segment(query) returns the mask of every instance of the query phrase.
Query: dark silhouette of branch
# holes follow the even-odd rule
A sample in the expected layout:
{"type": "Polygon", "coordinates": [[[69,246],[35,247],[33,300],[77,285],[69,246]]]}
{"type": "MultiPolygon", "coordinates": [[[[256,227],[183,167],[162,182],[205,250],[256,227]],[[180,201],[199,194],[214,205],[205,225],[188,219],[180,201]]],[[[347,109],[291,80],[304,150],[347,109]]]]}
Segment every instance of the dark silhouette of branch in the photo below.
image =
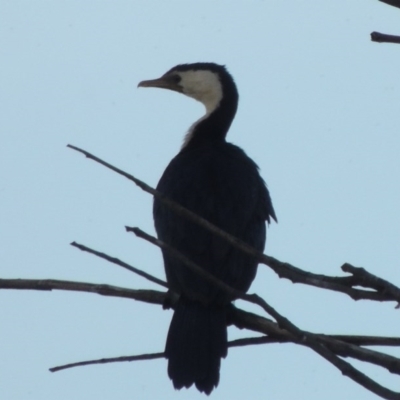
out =
{"type": "MultiPolygon", "coordinates": [[[[350,357],[380,365],[395,373],[400,373],[400,359],[385,354],[360,347],[358,343],[377,345],[388,345],[392,346],[400,344],[400,338],[384,338],[356,336],[340,336],[315,334],[299,330],[292,324],[281,316],[261,299],[273,316],[279,320],[279,324],[255,314],[243,311],[232,306],[229,313],[229,321],[241,329],[245,328],[268,335],[265,339],[256,339],[256,341],[265,340],[266,343],[281,342],[292,342],[312,348],[340,368],[343,373],[375,393],[386,399],[396,399],[397,394],[386,389],[371,380],[344,361],[336,356],[350,357]]],[[[136,290],[100,284],[54,280],[44,280],[0,279],[0,289],[60,290],[88,292],[108,296],[127,298],[154,304],[163,305],[168,294],[152,290],[136,290]]],[[[134,361],[128,357],[123,359],[117,358],[123,361],[134,361]]],[[[250,338],[243,342],[251,344],[250,338]]],[[[146,355],[147,358],[155,355],[146,355]]],[[[146,357],[142,355],[133,357],[146,357]]],[[[79,363],[79,365],[88,365],[79,363]]]]}
{"type": "MultiPolygon", "coordinates": [[[[385,34],[377,32],[376,33],[375,31],[371,33],[371,41],[381,43],[393,43],[400,44],[400,36],[385,34]]],[[[400,0],[378,0],[386,4],[390,5],[394,7],[400,8],[400,0]]]]}
{"type": "MultiPolygon", "coordinates": [[[[98,359],[72,363],[54,367],[49,369],[50,372],[57,372],[66,369],[82,366],[111,363],[120,362],[127,362],[147,360],[165,358],[165,354],[162,352],[157,353],[145,354],[140,355],[126,356],[107,358],[98,359]]],[[[237,347],[270,343],[275,343],[278,341],[265,336],[254,338],[246,338],[234,340],[228,342],[228,347],[237,347]]]]}
{"type": "MultiPolygon", "coordinates": [[[[94,360],[89,360],[80,362],[72,363],[54,367],[48,370],[52,372],[57,372],[66,369],[82,366],[120,362],[127,362],[147,360],[151,360],[156,359],[165,358],[165,354],[162,352],[157,353],[145,354],[140,355],[126,356],[107,358],[98,359],[94,360]]],[[[273,339],[266,336],[261,337],[249,338],[238,339],[228,342],[228,347],[239,347],[251,345],[256,345],[270,343],[276,343],[279,341],[277,339],[273,339]]]]}
{"type": "MultiPolygon", "coordinates": [[[[154,353],[138,355],[104,358],[79,362],[72,363],[59,366],[53,367],[48,370],[51,372],[56,372],[67,369],[76,367],[99,364],[103,364],[121,362],[127,362],[147,360],[151,360],[156,359],[165,358],[165,353],[161,352],[157,352],[159,353],[154,353]]],[[[275,338],[267,336],[263,336],[259,337],[255,337],[245,338],[233,340],[228,342],[228,348],[241,347],[255,345],[278,343],[286,343],[291,341],[281,338],[275,338]]],[[[395,338],[399,346],[400,344],[400,338],[395,338]]],[[[349,341],[351,341],[353,337],[349,337],[349,341]]]]}
{"type": "Polygon", "coordinates": [[[159,279],[145,272],[126,263],[122,261],[117,258],[109,256],[106,254],[95,250],[72,241],[71,246],[75,247],[81,250],[97,256],[122,267],[152,282],[167,288],[168,286],[166,282],[159,279]]]}
{"type": "MultiPolygon", "coordinates": [[[[55,290],[74,291],[91,293],[113,297],[131,299],[152,304],[163,305],[166,299],[167,293],[153,290],[137,290],[104,284],[95,284],[82,282],[58,280],[46,279],[0,279],[0,289],[27,290],[50,291],[55,290]]],[[[273,342],[279,343],[292,342],[292,337],[288,331],[279,328],[276,323],[269,319],[250,312],[244,311],[232,306],[229,313],[229,317],[230,323],[241,329],[246,329],[265,334],[270,338],[273,338],[273,342]]],[[[400,338],[392,337],[361,336],[355,335],[330,335],[316,334],[323,339],[330,338],[358,346],[400,346],[400,338]]],[[[267,344],[270,341],[265,339],[267,344]]]]}
{"type": "Polygon", "coordinates": [[[0,279],[0,289],[34,290],[46,291],[59,290],[74,291],[94,293],[104,296],[119,297],[131,299],[153,304],[163,304],[165,297],[164,293],[152,290],[138,290],[123,288],[106,284],[96,284],[81,282],[46,279],[41,280],[31,279],[0,279]]]}
{"type": "MultiPolygon", "coordinates": [[[[156,359],[165,358],[165,353],[161,352],[157,353],[145,354],[139,355],[104,358],[72,363],[59,366],[53,367],[48,370],[51,372],[56,372],[67,369],[76,367],[99,364],[103,364],[121,362],[127,362],[147,360],[151,360],[156,359]]],[[[246,338],[233,340],[228,342],[228,347],[240,347],[244,346],[271,343],[276,343],[279,341],[277,339],[273,339],[266,336],[254,338],[246,338]]]]}
{"type": "Polygon", "coordinates": [[[130,227],[126,226],[125,228],[127,232],[133,232],[136,236],[141,238],[167,251],[177,259],[181,260],[185,265],[188,268],[193,271],[200,276],[213,284],[234,298],[239,298],[259,305],[261,304],[256,303],[251,299],[251,295],[246,294],[231,287],[215,277],[200,266],[195,263],[181,253],[164,242],[148,234],[140,229],[136,227],[130,227]]]}
{"type": "Polygon", "coordinates": [[[133,356],[125,356],[109,358],[105,358],[72,363],[54,367],[49,369],[50,372],[55,372],[71,368],[82,366],[92,365],[99,364],[103,364],[119,362],[127,362],[147,360],[151,360],[155,359],[164,358],[164,353],[152,353],[150,354],[145,354],[133,356]]]}
{"type": "Polygon", "coordinates": [[[400,8],[400,0],[378,0],[384,3],[395,7],[400,8]]]}
{"type": "MultiPolygon", "coordinates": [[[[400,399],[400,394],[389,390],[374,381],[337,356],[355,358],[362,361],[366,361],[386,368],[391,372],[398,374],[400,373],[400,359],[391,356],[386,359],[386,354],[373,351],[361,348],[337,339],[346,339],[342,336],[329,336],[314,334],[300,330],[274,310],[271,310],[271,314],[278,320],[279,327],[284,328],[282,331],[287,340],[311,348],[338,368],[342,373],[374,393],[386,399],[400,399]]],[[[270,327],[271,321],[266,320],[261,321],[259,316],[255,316],[258,321],[257,326],[265,324],[270,327]]],[[[270,336],[274,337],[273,328],[270,336]]],[[[246,314],[241,322],[247,318],[246,314]]],[[[241,314],[242,310],[236,310],[241,314]]]]}
{"type": "MultiPolygon", "coordinates": [[[[400,399],[400,393],[389,390],[362,373],[340,357],[350,357],[384,367],[393,373],[400,374],[400,360],[395,357],[390,356],[330,337],[316,334],[302,330],[296,326],[256,294],[247,294],[239,292],[220,281],[175,249],[137,228],[126,227],[126,231],[132,231],[138,236],[161,248],[180,260],[190,269],[235,298],[239,298],[260,306],[271,316],[276,320],[277,324],[264,318],[262,324],[272,324],[274,333],[269,334],[269,339],[277,339],[279,329],[285,340],[308,347],[335,366],[345,375],[372,392],[386,399],[400,399]]],[[[159,199],[177,213],[207,229],[243,251],[255,257],[262,263],[267,265],[276,272],[278,276],[287,278],[294,282],[299,282],[314,286],[345,293],[355,300],[366,299],[381,301],[400,301],[400,289],[386,281],[371,274],[361,268],[354,267],[349,264],[343,264],[342,270],[351,274],[350,276],[340,277],[332,277],[314,274],[304,271],[289,264],[284,263],[256,251],[245,243],[211,224],[207,221],[167,198],[140,180],[83,150],[69,145],[68,147],[80,152],[99,163],[131,180],[141,188],[159,199]],[[359,289],[360,286],[369,290],[359,289]]],[[[261,317],[256,316],[259,322],[261,317]]],[[[258,326],[255,330],[260,331],[258,326]]]]}
{"type": "Polygon", "coordinates": [[[384,291],[377,291],[372,287],[368,286],[368,279],[363,278],[361,281],[355,276],[334,277],[308,272],[294,266],[288,263],[282,262],[270,256],[265,255],[252,248],[237,238],[220,229],[204,219],[164,196],[150,186],[131,175],[102,160],[88,152],[72,145],[68,145],[68,147],[81,153],[87,157],[123,176],[132,181],[142,189],[156,197],[168,206],[178,214],[183,216],[205,228],[245,252],[259,259],[260,263],[267,265],[281,278],[285,278],[290,280],[294,283],[300,283],[346,294],[354,300],[366,299],[378,301],[393,301],[400,302],[400,296],[392,296],[384,291]],[[355,289],[360,286],[374,290],[355,289]]]}
{"type": "MultiPolygon", "coordinates": [[[[263,308],[266,312],[276,320],[280,328],[288,331],[293,337],[293,342],[306,347],[310,348],[337,368],[346,376],[372,392],[384,398],[391,399],[400,398],[400,393],[389,390],[364,374],[347,362],[338,357],[330,347],[320,341],[317,335],[311,333],[300,329],[271,306],[263,299],[256,294],[245,294],[230,287],[217,279],[202,268],[179,252],[160,240],[149,235],[138,228],[131,228],[127,227],[126,229],[133,232],[138,236],[163,249],[184,263],[186,267],[195,272],[211,283],[219,287],[220,289],[233,296],[258,305],[263,308]]],[[[400,360],[391,356],[389,362],[381,359],[376,360],[375,364],[388,368],[393,373],[400,374],[400,360]]],[[[354,347],[351,351],[343,354],[342,348],[335,351],[342,355],[355,357],[354,347]]],[[[371,360],[372,351],[370,354],[363,354],[364,358],[354,357],[364,361],[371,360]]],[[[332,345],[341,347],[341,343],[338,341],[332,345]]]]}
{"type": "Polygon", "coordinates": [[[400,299],[400,289],[391,283],[370,273],[363,268],[359,267],[355,267],[348,263],[346,263],[340,268],[345,272],[351,273],[360,283],[360,285],[374,289],[378,292],[389,294],[392,298],[396,299],[400,299]]]}
{"type": "Polygon", "coordinates": [[[374,31],[374,32],[371,33],[371,41],[381,43],[393,43],[400,44],[400,36],[385,34],[374,31]]]}

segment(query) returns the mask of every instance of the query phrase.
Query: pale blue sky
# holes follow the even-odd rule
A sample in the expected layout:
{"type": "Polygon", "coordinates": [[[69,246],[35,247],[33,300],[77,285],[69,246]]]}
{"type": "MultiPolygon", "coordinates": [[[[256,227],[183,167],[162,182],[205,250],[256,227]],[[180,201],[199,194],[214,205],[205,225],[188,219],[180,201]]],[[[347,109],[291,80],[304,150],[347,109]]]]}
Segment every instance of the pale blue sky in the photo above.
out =
{"type": "MultiPolygon", "coordinates": [[[[155,78],[178,63],[210,61],[226,64],[236,81],[240,92],[239,112],[228,136],[258,162],[271,193],[280,224],[270,226],[266,253],[312,272],[335,275],[344,261],[359,265],[399,285],[400,231],[399,46],[371,43],[368,35],[375,30],[399,35],[400,11],[375,0],[340,0],[328,3],[315,0],[286,2],[278,1],[12,1],[0,0],[0,278],[51,278],[114,284],[134,288],[158,288],[134,275],[68,246],[74,240],[118,257],[157,276],[164,277],[159,250],[125,232],[124,225],[133,225],[154,233],[151,211],[152,199],[127,181],[65,147],[69,143],[79,146],[155,185],[169,160],[178,152],[185,130],[204,113],[200,104],[173,92],[135,88],[139,80],[155,78]]],[[[175,392],[166,374],[166,360],[84,367],[51,375],[47,368],[72,361],[162,351],[171,313],[139,302],[85,294],[0,291],[0,392],[3,399],[205,399],[194,390],[175,392]]],[[[270,345],[232,350],[222,364],[221,381],[212,399],[373,399],[377,398],[345,377],[311,351],[291,345],[270,345]]],[[[252,288],[301,328],[317,332],[400,336],[399,312],[392,303],[355,302],[342,295],[289,283],[262,266],[252,288]]],[[[398,381],[381,370],[361,366],[375,378],[399,391],[398,381]]],[[[229,329],[230,338],[246,336],[245,332],[229,329]]]]}

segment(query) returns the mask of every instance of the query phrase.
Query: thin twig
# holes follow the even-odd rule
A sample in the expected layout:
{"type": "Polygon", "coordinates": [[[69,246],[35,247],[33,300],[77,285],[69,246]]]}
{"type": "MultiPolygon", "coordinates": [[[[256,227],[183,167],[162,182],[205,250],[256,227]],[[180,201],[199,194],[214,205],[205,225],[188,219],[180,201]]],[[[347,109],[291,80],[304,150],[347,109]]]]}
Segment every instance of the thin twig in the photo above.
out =
{"type": "Polygon", "coordinates": [[[53,367],[48,370],[51,372],[55,372],[67,369],[76,367],[83,366],[98,364],[103,364],[119,362],[126,362],[146,360],[150,360],[164,358],[164,353],[152,353],[150,354],[145,354],[133,356],[126,356],[109,358],[105,358],[72,363],[59,366],[53,367]]]}
{"type": "MultiPolygon", "coordinates": [[[[137,361],[158,359],[165,358],[165,352],[160,352],[158,353],[154,353],[138,355],[106,358],[97,359],[71,363],[63,365],[50,368],[49,369],[50,372],[56,372],[67,369],[77,367],[98,364],[103,364],[121,362],[128,362],[137,361]]],[[[256,345],[276,342],[277,341],[266,336],[261,337],[253,338],[244,338],[235,340],[228,342],[228,347],[241,347],[251,345],[256,345]]]]}
{"type": "MultiPolygon", "coordinates": [[[[147,360],[163,358],[165,357],[165,354],[161,352],[155,353],[139,355],[105,358],[72,363],[54,367],[49,369],[51,372],[55,372],[66,369],[82,366],[97,364],[102,364],[120,362],[126,362],[147,360]]],[[[228,347],[230,348],[257,345],[279,343],[285,343],[289,342],[288,340],[264,335],[260,337],[254,337],[244,338],[233,340],[228,342],[228,347]]],[[[348,339],[351,340],[351,337],[348,339]]]]}
{"type": "Polygon", "coordinates": [[[152,282],[162,286],[168,289],[168,285],[166,282],[159,279],[143,271],[124,262],[118,259],[119,258],[112,257],[104,253],[100,252],[78,243],[72,241],[71,246],[72,246],[106,260],[122,267],[152,282]]]}

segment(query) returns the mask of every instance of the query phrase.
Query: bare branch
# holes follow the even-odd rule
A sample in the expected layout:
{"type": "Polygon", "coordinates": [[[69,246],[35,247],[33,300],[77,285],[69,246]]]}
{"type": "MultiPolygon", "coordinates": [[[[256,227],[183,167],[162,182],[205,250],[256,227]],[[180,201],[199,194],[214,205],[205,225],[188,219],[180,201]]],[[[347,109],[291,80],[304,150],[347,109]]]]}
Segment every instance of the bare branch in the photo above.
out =
{"type": "MultiPolygon", "coordinates": [[[[287,319],[281,315],[273,308],[262,299],[255,295],[251,295],[258,303],[263,304],[263,308],[277,321],[280,328],[285,329],[294,335],[296,343],[310,348],[337,368],[346,376],[372,392],[386,399],[400,399],[400,393],[395,392],[388,389],[379,384],[352,366],[352,365],[338,357],[329,347],[322,344],[321,343],[314,334],[301,330],[287,319]]],[[[400,360],[395,359],[399,362],[400,360]]]]}
{"type": "MultiPolygon", "coordinates": [[[[142,355],[126,356],[107,358],[98,359],[72,363],[54,367],[49,369],[51,372],[55,372],[66,369],[82,366],[97,364],[102,364],[120,362],[127,362],[136,361],[157,359],[166,357],[164,353],[159,352],[159,353],[144,354],[142,355]]],[[[256,345],[278,343],[286,343],[291,341],[284,339],[276,337],[276,338],[269,336],[263,336],[259,337],[244,338],[233,340],[228,342],[228,348],[249,346],[250,345],[256,345]]],[[[349,341],[351,341],[353,337],[349,336],[349,341]]],[[[395,339],[400,342],[399,338],[395,339]]]]}
{"type": "Polygon", "coordinates": [[[183,262],[186,267],[193,271],[200,276],[213,284],[231,296],[236,298],[240,298],[244,300],[251,301],[247,299],[248,295],[233,288],[216,278],[210,273],[203,268],[192,261],[177,250],[173,248],[164,242],[148,234],[140,229],[136,227],[130,227],[126,226],[126,232],[133,232],[136,236],[141,238],[165,250],[175,257],[183,262]]]}
{"type": "MultiPolygon", "coordinates": [[[[266,334],[269,338],[251,339],[253,340],[269,342],[292,342],[310,347],[310,340],[313,347],[317,346],[317,353],[322,348],[323,357],[330,359],[333,352],[344,357],[350,357],[380,365],[397,374],[400,369],[400,360],[386,354],[364,349],[351,343],[363,342],[375,345],[399,345],[400,338],[384,338],[352,336],[335,336],[314,334],[294,329],[295,332],[300,332],[301,336],[282,328],[272,321],[254,314],[240,310],[232,306],[229,315],[230,322],[241,329],[245,328],[266,334]]],[[[0,279],[0,289],[62,290],[81,291],[116,297],[129,298],[149,303],[162,305],[166,297],[165,293],[149,290],[135,290],[107,285],[99,285],[80,282],[49,280],[0,279]]],[[[339,360],[341,372],[357,381],[361,380],[363,386],[386,399],[396,399],[397,394],[386,389],[381,387],[352,367],[348,368],[349,364],[334,356],[335,361],[339,360]]],[[[282,324],[285,325],[285,319],[279,315],[282,324]]],[[[244,343],[250,339],[243,339],[244,343]]],[[[288,324],[291,329],[293,325],[288,324]]]]}
{"type": "MultiPolygon", "coordinates": [[[[262,308],[277,321],[278,329],[285,332],[285,339],[289,335],[292,342],[308,347],[339,369],[342,373],[369,390],[385,399],[400,399],[400,394],[390,390],[380,385],[339,357],[351,357],[376,364],[386,368],[395,373],[400,373],[400,360],[393,357],[369,350],[331,338],[314,334],[300,329],[279,313],[264,300],[256,294],[245,294],[230,287],[210,274],[173,248],[137,228],[125,227],[140,237],[145,239],[171,253],[174,257],[178,258],[189,268],[233,297],[242,299],[258,305],[262,308]]],[[[287,278],[294,282],[299,282],[331,290],[339,291],[347,294],[355,300],[365,298],[382,301],[394,300],[400,302],[400,290],[382,279],[378,281],[372,274],[360,274],[360,270],[350,265],[344,266],[344,270],[353,274],[348,277],[331,277],[308,273],[293,266],[257,252],[245,243],[211,224],[207,221],[167,198],[143,182],[121,170],[74,146],[69,146],[131,180],[144,190],[152,194],[179,214],[204,227],[243,251],[255,257],[262,263],[266,264],[280,276],[287,278]],[[355,289],[354,286],[361,286],[372,290],[355,289]]]]}
{"type": "Polygon", "coordinates": [[[395,7],[400,8],[400,0],[378,0],[380,1],[387,4],[395,7]]]}
{"type": "Polygon", "coordinates": [[[164,358],[164,353],[152,353],[150,354],[145,354],[133,356],[125,356],[109,358],[105,358],[72,363],[54,367],[49,369],[50,372],[55,372],[67,369],[76,367],[83,366],[98,364],[102,364],[120,362],[126,362],[146,360],[151,360],[155,359],[164,358]]]}
{"type": "Polygon", "coordinates": [[[167,288],[168,286],[166,282],[159,279],[149,274],[122,261],[117,258],[113,257],[101,252],[99,252],[76,242],[72,242],[71,245],[81,250],[97,256],[122,267],[152,282],[167,288]]]}
{"type": "Polygon", "coordinates": [[[311,333],[300,329],[279,313],[263,299],[255,294],[246,294],[233,289],[207,272],[202,268],[179,252],[160,240],[149,235],[138,228],[132,228],[126,227],[127,231],[132,231],[138,236],[152,243],[168,252],[176,258],[183,262],[187,267],[232,296],[239,298],[260,306],[270,315],[276,320],[280,328],[289,332],[293,337],[292,341],[300,345],[308,347],[314,351],[341,371],[343,375],[348,377],[367,389],[380,396],[387,399],[391,399],[400,398],[400,393],[392,391],[384,387],[355,368],[352,365],[338,357],[331,348],[332,344],[336,348],[336,352],[343,356],[351,356],[359,359],[363,361],[371,361],[378,365],[388,368],[391,372],[400,373],[400,360],[394,357],[374,359],[372,350],[367,354],[357,352],[355,346],[342,344],[345,348],[341,347],[342,343],[338,341],[334,341],[330,343],[323,343],[317,335],[311,333]]]}
{"type": "Polygon", "coordinates": [[[243,251],[259,259],[260,262],[270,267],[281,278],[285,278],[290,280],[294,283],[300,283],[339,292],[346,294],[355,300],[366,299],[378,301],[395,301],[400,302],[400,297],[394,297],[387,294],[369,290],[363,290],[353,288],[360,285],[355,276],[337,277],[332,277],[324,275],[307,272],[287,263],[282,262],[272,257],[262,254],[249,246],[240,240],[217,227],[178,204],[170,200],[148,185],[131,175],[119,169],[91,154],[86,151],[72,145],[68,145],[68,147],[82,153],[87,157],[114,171],[132,181],[142,189],[156,197],[168,206],[178,214],[183,216],[207,229],[243,251]]]}
{"type": "Polygon", "coordinates": [[[381,43],[393,43],[400,44],[400,36],[385,34],[377,32],[372,32],[371,35],[371,41],[381,43]]]}
{"type": "MultiPolygon", "coordinates": [[[[232,318],[230,322],[240,329],[247,329],[256,332],[262,333],[266,335],[270,338],[274,338],[278,343],[293,342],[294,337],[286,330],[279,328],[278,324],[269,319],[247,311],[242,310],[232,306],[231,312],[228,317],[232,318]]],[[[329,335],[318,333],[316,335],[324,340],[324,344],[330,345],[332,343],[327,343],[324,339],[331,339],[357,346],[392,346],[396,347],[400,346],[400,338],[396,337],[359,336],[355,335],[329,335]]]]}
{"type": "Polygon", "coordinates": [[[74,291],[94,293],[104,296],[127,298],[153,304],[162,304],[165,299],[165,295],[164,293],[152,290],[138,290],[130,289],[104,284],[94,284],[82,282],[67,281],[47,279],[42,280],[26,279],[0,279],[0,289],[34,290],[46,291],[59,290],[74,291]]]}
{"type": "MultiPolygon", "coordinates": [[[[165,352],[160,352],[158,353],[144,354],[140,355],[105,358],[72,363],[54,367],[49,369],[50,372],[56,372],[67,369],[77,367],[97,364],[101,364],[121,362],[127,362],[147,360],[165,358],[165,352]]],[[[247,338],[239,339],[228,342],[228,347],[240,347],[244,346],[271,343],[277,342],[277,340],[270,338],[266,336],[254,338],[247,338]]]]}
{"type": "MultiPolygon", "coordinates": [[[[138,355],[104,358],[93,360],[89,360],[85,361],[66,364],[59,366],[53,367],[48,370],[51,372],[56,372],[67,369],[76,367],[99,364],[103,364],[121,362],[127,362],[147,360],[165,358],[165,352],[160,352],[158,353],[154,353],[138,355]]],[[[239,339],[228,342],[228,347],[239,347],[251,345],[256,345],[270,343],[275,343],[278,341],[267,336],[263,336],[261,337],[251,338],[247,338],[239,339]]]]}
{"type": "Polygon", "coordinates": [[[345,272],[350,273],[357,279],[358,285],[374,289],[378,292],[386,294],[395,299],[400,299],[400,289],[391,283],[370,273],[363,268],[355,267],[348,263],[346,263],[340,268],[345,272]]]}

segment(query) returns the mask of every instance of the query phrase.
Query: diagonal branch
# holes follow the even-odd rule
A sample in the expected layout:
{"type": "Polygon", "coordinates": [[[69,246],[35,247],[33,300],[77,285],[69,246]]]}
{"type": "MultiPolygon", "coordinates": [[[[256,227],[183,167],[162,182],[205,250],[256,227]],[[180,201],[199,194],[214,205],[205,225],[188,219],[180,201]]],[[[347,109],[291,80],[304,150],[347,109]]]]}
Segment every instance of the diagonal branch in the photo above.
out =
{"type": "Polygon", "coordinates": [[[168,286],[166,282],[159,279],[145,272],[126,263],[118,259],[119,258],[112,257],[104,253],[100,252],[78,243],[72,241],[71,246],[75,247],[81,250],[97,256],[128,270],[152,282],[167,288],[168,286]]]}
{"type": "MultiPolygon", "coordinates": [[[[203,218],[197,215],[171,200],[142,181],[106,162],[86,151],[72,145],[68,145],[66,146],[83,154],[88,158],[93,160],[132,181],[142,189],[156,197],[177,213],[196,223],[245,252],[259,259],[260,262],[268,266],[281,278],[285,278],[290,280],[294,283],[300,283],[339,292],[346,294],[355,300],[366,299],[378,301],[395,301],[400,302],[400,296],[391,296],[384,292],[380,292],[368,290],[355,289],[354,286],[360,286],[360,284],[355,276],[338,277],[332,277],[324,275],[307,272],[288,263],[282,262],[272,257],[263,254],[257,251],[245,243],[212,224],[203,218]]],[[[368,283],[365,278],[363,287],[368,283]]]]}
{"type": "Polygon", "coordinates": [[[127,232],[133,232],[136,236],[141,238],[165,250],[176,258],[183,262],[186,267],[194,272],[223,291],[228,294],[233,298],[240,298],[249,302],[253,302],[246,293],[242,292],[231,287],[211,274],[184,255],[164,242],[148,234],[140,229],[136,227],[133,228],[125,226],[127,232]]]}
{"type": "MultiPolygon", "coordinates": [[[[350,345],[331,338],[334,343],[324,341],[317,335],[300,329],[279,313],[264,300],[255,294],[245,294],[230,287],[207,272],[173,248],[137,228],[126,228],[132,231],[138,236],[147,240],[169,252],[175,257],[180,258],[186,266],[207,280],[235,298],[239,298],[260,306],[277,321],[279,328],[286,331],[291,336],[294,343],[308,347],[335,366],[345,375],[374,393],[386,399],[400,399],[400,394],[383,387],[342,359],[338,357],[338,354],[345,357],[350,356],[365,361],[369,361],[388,368],[391,372],[400,373],[399,359],[394,358],[381,360],[376,358],[373,351],[360,354],[356,346],[350,345]],[[336,345],[336,352],[331,348],[336,345]]],[[[143,182],[121,170],[105,162],[85,151],[70,145],[68,146],[133,181],[144,190],[152,194],[176,212],[204,227],[243,251],[254,256],[261,262],[269,266],[281,277],[286,273],[281,271],[289,266],[290,276],[284,276],[294,281],[306,277],[302,282],[312,285],[343,292],[355,299],[366,298],[383,301],[388,300],[395,300],[399,301],[397,289],[393,284],[390,290],[386,291],[382,286],[383,280],[379,282],[379,291],[355,289],[354,286],[361,286],[376,290],[377,282],[376,277],[371,274],[362,274],[363,269],[354,269],[353,275],[348,277],[330,277],[307,273],[297,268],[269,257],[256,251],[246,244],[215,226],[176,203],[170,200],[143,182]]],[[[348,265],[344,266],[350,273],[354,267],[348,265]]]]}
{"type": "Polygon", "coordinates": [[[400,0],[378,0],[380,1],[387,4],[395,7],[400,8],[400,0]]]}
{"type": "MultiPolygon", "coordinates": [[[[174,257],[183,262],[185,266],[233,297],[240,298],[251,303],[258,305],[277,321],[279,328],[286,330],[293,336],[293,342],[306,347],[310,348],[341,371],[343,375],[348,377],[372,392],[386,399],[400,399],[400,393],[392,391],[386,388],[367,376],[347,362],[338,357],[329,347],[322,343],[316,335],[300,329],[277,311],[264,300],[256,294],[246,294],[230,287],[209,273],[175,249],[160,240],[149,235],[138,228],[132,228],[126,227],[127,231],[131,231],[139,237],[144,239],[161,248],[169,253],[174,257]]],[[[392,363],[400,362],[397,358],[391,356],[390,365],[390,371],[396,373],[400,373],[400,365],[396,368],[392,367],[392,363]]],[[[362,360],[370,359],[370,354],[362,360]]],[[[339,341],[336,345],[340,345],[339,341]]]]}

